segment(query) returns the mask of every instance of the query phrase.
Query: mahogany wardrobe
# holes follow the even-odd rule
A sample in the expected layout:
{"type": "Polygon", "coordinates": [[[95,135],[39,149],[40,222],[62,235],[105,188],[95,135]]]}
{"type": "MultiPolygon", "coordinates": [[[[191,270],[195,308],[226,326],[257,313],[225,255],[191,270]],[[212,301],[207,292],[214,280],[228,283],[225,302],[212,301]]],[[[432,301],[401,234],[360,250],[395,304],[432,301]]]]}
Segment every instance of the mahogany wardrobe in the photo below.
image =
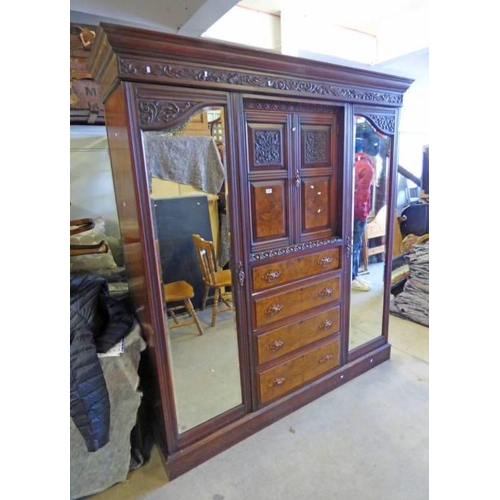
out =
{"type": "Polygon", "coordinates": [[[389,359],[388,329],[397,164],[398,121],[404,95],[412,80],[228,44],[101,23],[88,64],[99,86],[104,107],[109,149],[131,302],[146,338],[149,375],[143,386],[157,443],[171,480],[284,416],[389,359]],[[367,224],[377,223],[379,237],[369,240],[363,235],[360,276],[371,283],[370,291],[352,290],[354,161],[357,151],[369,156],[374,170],[367,224]],[[185,292],[167,298],[165,285],[174,283],[185,292]],[[200,264],[204,258],[216,286],[205,281],[200,264]],[[208,245],[197,255],[193,235],[198,235],[208,245]],[[184,304],[188,294],[193,310],[173,309],[184,304]]]}

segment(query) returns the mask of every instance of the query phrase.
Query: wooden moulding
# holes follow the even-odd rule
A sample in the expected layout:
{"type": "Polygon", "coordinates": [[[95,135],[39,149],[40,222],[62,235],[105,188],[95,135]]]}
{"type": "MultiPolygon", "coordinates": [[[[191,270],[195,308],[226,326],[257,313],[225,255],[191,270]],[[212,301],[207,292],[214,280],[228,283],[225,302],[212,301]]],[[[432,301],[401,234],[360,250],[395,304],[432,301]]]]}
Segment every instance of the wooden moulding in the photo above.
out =
{"type": "Polygon", "coordinates": [[[163,83],[173,85],[229,90],[313,98],[343,102],[358,102],[400,108],[403,94],[412,83],[410,79],[326,63],[243,47],[235,44],[224,43],[102,23],[98,30],[95,42],[96,50],[92,51],[88,63],[88,69],[100,85],[104,100],[119,80],[140,82],[163,83]]]}

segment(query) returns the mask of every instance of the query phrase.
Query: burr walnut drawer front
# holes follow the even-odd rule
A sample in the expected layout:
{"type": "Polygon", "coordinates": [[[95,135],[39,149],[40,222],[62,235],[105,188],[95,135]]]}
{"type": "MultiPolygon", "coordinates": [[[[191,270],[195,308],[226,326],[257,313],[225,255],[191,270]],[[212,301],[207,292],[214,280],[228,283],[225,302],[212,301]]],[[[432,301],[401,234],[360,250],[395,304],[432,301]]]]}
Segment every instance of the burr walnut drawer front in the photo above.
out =
{"type": "Polygon", "coordinates": [[[273,286],[283,284],[327,271],[335,270],[339,268],[340,256],[340,248],[334,248],[328,250],[280,262],[255,267],[252,271],[253,285],[253,289],[255,292],[269,288],[273,286]]]}
{"type": "Polygon", "coordinates": [[[325,345],[324,345],[259,374],[260,402],[265,403],[270,401],[291,391],[333,369],[339,365],[339,348],[340,340],[337,339],[325,345]]]}
{"type": "Polygon", "coordinates": [[[337,301],[340,296],[340,278],[336,277],[323,280],[310,285],[306,285],[297,289],[266,298],[254,298],[254,324],[256,328],[287,318],[318,306],[323,305],[337,301]]]}
{"type": "Polygon", "coordinates": [[[337,306],[329,310],[297,322],[291,325],[271,331],[261,335],[257,338],[258,352],[258,362],[261,364],[275,359],[306,345],[339,332],[339,313],[340,307],[337,306]]]}

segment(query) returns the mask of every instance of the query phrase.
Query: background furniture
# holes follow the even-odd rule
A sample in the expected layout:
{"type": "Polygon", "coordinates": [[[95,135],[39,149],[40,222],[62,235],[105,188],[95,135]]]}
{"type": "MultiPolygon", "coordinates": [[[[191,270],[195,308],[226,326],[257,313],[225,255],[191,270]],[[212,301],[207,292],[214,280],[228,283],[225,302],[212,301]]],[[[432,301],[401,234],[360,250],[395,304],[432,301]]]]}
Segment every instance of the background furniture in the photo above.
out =
{"type": "Polygon", "coordinates": [[[231,272],[229,269],[223,270],[219,270],[215,253],[213,242],[205,240],[195,233],[192,237],[195,250],[202,274],[202,279],[205,286],[204,296],[201,309],[205,308],[210,291],[213,293],[212,300],[212,318],[211,327],[215,326],[216,320],[216,316],[218,312],[232,311],[233,308],[224,296],[227,288],[232,286],[231,272]],[[226,305],[226,309],[219,309],[220,301],[226,305]]]}
{"type": "MultiPolygon", "coordinates": [[[[369,340],[351,349],[348,342],[355,332],[351,322],[352,176],[355,120],[364,121],[387,140],[383,177],[383,200],[389,215],[394,213],[393,189],[397,165],[397,123],[403,95],[411,80],[219,43],[103,23],[99,29],[90,58],[91,70],[103,93],[111,159],[126,260],[134,304],[148,342],[150,369],[159,387],[151,389],[157,401],[154,415],[156,438],[171,479],[285,415],[390,358],[388,327],[393,217],[386,218],[383,284],[380,294],[380,329],[372,333],[369,340]],[[223,113],[227,202],[231,244],[230,268],[236,325],[232,331],[215,328],[196,338],[187,351],[170,339],[162,295],[162,284],[171,280],[175,268],[163,266],[158,230],[173,214],[154,211],[144,138],[158,130],[175,130],[205,110],[215,109],[223,113]],[[208,417],[190,419],[193,425],[182,425],[206,391],[189,400],[190,395],[206,382],[220,388],[209,401],[208,417]],[[209,348],[219,345],[209,366],[200,379],[199,372],[186,373],[183,352],[201,352],[199,363],[206,361],[209,348]]],[[[176,214],[179,223],[194,233],[211,240],[189,226],[188,212],[176,214]]],[[[175,233],[166,232],[163,239],[175,238],[175,233]]]]}
{"type": "Polygon", "coordinates": [[[188,325],[195,324],[200,335],[202,335],[203,331],[191,301],[194,295],[193,287],[188,283],[184,281],[179,281],[175,282],[164,284],[164,295],[167,311],[171,314],[174,324],[170,325],[170,329],[173,329],[188,325]],[[184,309],[185,309],[191,318],[191,320],[187,320],[181,321],[176,317],[175,312],[184,309]],[[182,305],[172,306],[167,305],[172,302],[182,302],[182,305]]]}
{"type": "Polygon", "coordinates": [[[364,267],[367,271],[369,263],[369,258],[375,254],[380,262],[383,258],[382,254],[385,252],[385,243],[383,239],[385,235],[387,223],[386,216],[386,208],[384,205],[376,215],[374,219],[367,223],[365,230],[362,254],[362,261],[364,267]]]}
{"type": "Polygon", "coordinates": [[[70,118],[72,124],[104,124],[104,108],[102,104],[98,85],[93,79],[86,66],[91,49],[97,30],[97,26],[92,26],[74,23],[70,23],[70,118]]]}
{"type": "Polygon", "coordinates": [[[191,235],[194,230],[208,240],[212,240],[212,233],[207,196],[189,196],[183,197],[154,199],[153,203],[154,211],[156,236],[158,244],[163,283],[178,281],[184,281],[190,284],[194,290],[194,296],[191,300],[195,309],[200,308],[203,300],[204,288],[201,272],[194,249],[191,235]],[[185,225],[183,214],[189,214],[190,220],[190,226],[185,225]]]}

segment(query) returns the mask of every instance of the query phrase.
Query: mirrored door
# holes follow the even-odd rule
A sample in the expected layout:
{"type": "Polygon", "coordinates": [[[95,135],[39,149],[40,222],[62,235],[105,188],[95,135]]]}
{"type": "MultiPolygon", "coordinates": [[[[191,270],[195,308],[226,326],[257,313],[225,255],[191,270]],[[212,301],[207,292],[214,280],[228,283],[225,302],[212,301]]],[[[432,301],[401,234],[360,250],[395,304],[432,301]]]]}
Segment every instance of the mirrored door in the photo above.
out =
{"type": "Polygon", "coordinates": [[[380,132],[363,116],[355,115],[355,144],[354,167],[352,173],[352,220],[351,237],[352,251],[349,349],[352,350],[381,336],[383,332],[384,305],[385,295],[384,282],[388,236],[388,212],[390,167],[392,150],[391,137],[380,132]]]}
{"type": "Polygon", "coordinates": [[[226,114],[224,106],[207,106],[191,115],[187,121],[170,129],[143,132],[143,144],[148,174],[164,303],[166,329],[165,333],[170,361],[178,435],[188,431],[242,404],[235,303],[233,299],[232,266],[229,221],[229,191],[225,161],[226,114]]]}

